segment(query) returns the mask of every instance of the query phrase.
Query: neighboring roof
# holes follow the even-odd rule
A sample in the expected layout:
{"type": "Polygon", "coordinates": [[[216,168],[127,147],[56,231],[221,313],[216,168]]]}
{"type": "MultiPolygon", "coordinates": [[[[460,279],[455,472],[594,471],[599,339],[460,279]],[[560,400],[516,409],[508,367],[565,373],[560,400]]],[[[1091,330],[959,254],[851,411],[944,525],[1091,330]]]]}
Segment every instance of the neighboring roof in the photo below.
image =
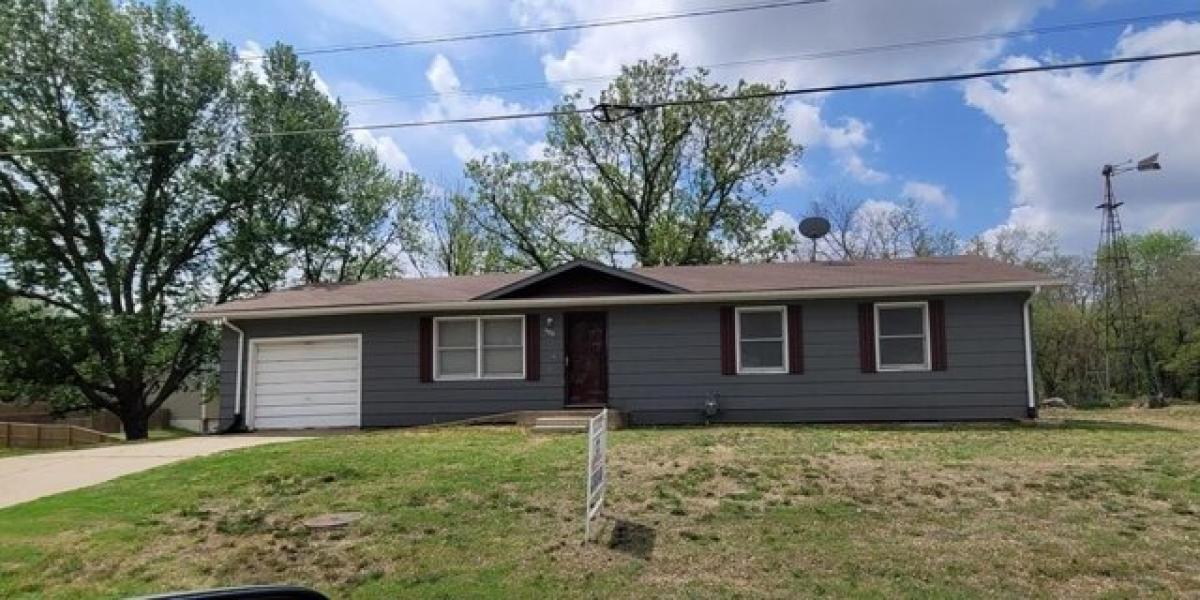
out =
{"type": "Polygon", "coordinates": [[[580,260],[546,272],[379,280],[340,284],[307,285],[213,306],[198,311],[191,316],[198,319],[279,316],[291,314],[329,314],[393,310],[444,309],[452,305],[506,306],[524,304],[537,305],[541,299],[496,299],[514,291],[579,267],[597,271],[606,276],[620,275],[637,282],[659,288],[666,293],[637,299],[632,297],[629,302],[701,301],[709,296],[758,295],[792,293],[796,295],[885,294],[892,290],[952,293],[976,290],[1005,291],[1060,283],[1045,274],[980,257],[958,256],[841,262],[735,264],[618,269],[580,260]]]}

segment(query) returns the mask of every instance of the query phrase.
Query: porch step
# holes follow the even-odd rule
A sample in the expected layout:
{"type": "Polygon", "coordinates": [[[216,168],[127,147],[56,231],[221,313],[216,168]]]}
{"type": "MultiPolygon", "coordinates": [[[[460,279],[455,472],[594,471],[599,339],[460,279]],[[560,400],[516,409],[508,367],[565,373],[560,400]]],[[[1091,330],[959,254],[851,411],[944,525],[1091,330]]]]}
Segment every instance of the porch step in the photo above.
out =
{"type": "Polygon", "coordinates": [[[531,431],[535,433],[581,433],[587,431],[589,419],[587,416],[539,416],[534,421],[531,431]]]}

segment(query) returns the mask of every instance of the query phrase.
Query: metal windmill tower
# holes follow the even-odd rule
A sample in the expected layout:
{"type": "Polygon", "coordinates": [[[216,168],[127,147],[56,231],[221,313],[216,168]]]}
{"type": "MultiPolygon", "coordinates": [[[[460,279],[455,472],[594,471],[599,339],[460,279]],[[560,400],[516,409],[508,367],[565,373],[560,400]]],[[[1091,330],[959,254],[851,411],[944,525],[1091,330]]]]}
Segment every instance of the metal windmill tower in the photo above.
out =
{"type": "Polygon", "coordinates": [[[1142,318],[1142,310],[1128,245],[1121,224],[1119,209],[1124,203],[1115,200],[1112,182],[1113,176],[1132,171],[1152,171],[1161,169],[1157,153],[1137,162],[1127,161],[1123,163],[1105,165],[1102,170],[1104,181],[1104,202],[1095,207],[1102,211],[1101,235],[1096,254],[1095,289],[1100,306],[1102,322],[1102,341],[1104,348],[1104,383],[1106,389],[1112,390],[1111,367],[1121,365],[1131,374],[1148,395],[1151,406],[1161,406],[1163,401],[1154,359],[1142,318]]]}

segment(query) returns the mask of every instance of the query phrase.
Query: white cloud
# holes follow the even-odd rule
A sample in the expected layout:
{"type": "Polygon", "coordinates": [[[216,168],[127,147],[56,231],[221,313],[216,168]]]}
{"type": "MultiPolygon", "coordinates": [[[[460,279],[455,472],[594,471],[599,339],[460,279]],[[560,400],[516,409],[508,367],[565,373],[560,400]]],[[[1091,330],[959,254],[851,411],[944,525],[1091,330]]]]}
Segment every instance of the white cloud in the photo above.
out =
{"type": "MultiPolygon", "coordinates": [[[[539,157],[545,125],[541,120],[521,120],[395,130],[384,135],[378,132],[359,132],[354,136],[359,142],[375,148],[392,168],[410,170],[413,164],[402,148],[420,150],[419,162],[423,168],[428,164],[448,157],[454,160],[467,161],[490,153],[504,151],[518,158],[539,157]]],[[[432,57],[425,71],[426,83],[437,95],[427,100],[414,100],[410,102],[370,103],[353,104],[348,107],[352,124],[357,125],[412,121],[451,119],[484,115],[527,112],[541,107],[507,101],[495,95],[473,96],[454,93],[463,86],[451,59],[440,53],[432,57]]],[[[333,88],[344,97],[353,98],[380,97],[386,95],[382,91],[352,80],[334,82],[333,88]]],[[[453,166],[449,172],[423,172],[430,177],[459,177],[461,170],[453,166]]]]}
{"type": "Polygon", "coordinates": [[[336,100],[336,97],[331,88],[323,78],[319,74],[314,71],[313,73],[314,85],[317,91],[321,93],[332,100],[336,100]]]}
{"type": "Polygon", "coordinates": [[[377,136],[367,130],[355,130],[352,134],[353,139],[360,145],[374,150],[381,161],[394,171],[412,172],[414,169],[407,155],[398,145],[393,138],[386,136],[377,136]]]}
{"type": "Polygon", "coordinates": [[[860,205],[855,215],[856,219],[880,219],[902,210],[901,206],[895,202],[888,200],[868,199],[860,205]]]}
{"type": "Polygon", "coordinates": [[[798,222],[795,217],[784,211],[780,210],[774,210],[768,217],[765,227],[766,231],[773,231],[780,228],[795,232],[798,225],[798,222]]]}
{"type": "MultiPolygon", "coordinates": [[[[1028,24],[1039,10],[1054,0],[1012,0],[1005,2],[963,2],[959,0],[838,0],[816,5],[754,11],[729,15],[660,21],[649,24],[590,29],[563,36],[541,56],[546,79],[571,82],[558,85],[562,91],[583,90],[585,98],[594,96],[621,67],[656,54],[678,54],[686,66],[714,65],[712,78],[731,84],[740,79],[803,86],[951,72],[975,67],[996,57],[1003,49],[1003,42],[993,41],[845,56],[816,60],[798,60],[793,57],[829,50],[850,49],[938,38],[1007,31],[1028,24]]],[[[869,137],[870,123],[856,118],[829,123],[821,114],[821,98],[788,102],[787,115],[795,139],[809,148],[827,147],[845,175],[871,186],[891,180],[890,175],[872,166],[868,152],[878,150],[878,143],[869,137]]],[[[582,0],[519,0],[511,10],[521,24],[548,24],[695,9],[687,0],[633,0],[617,3],[582,0]]],[[[799,186],[809,181],[803,169],[789,169],[780,179],[780,185],[799,186]]]]}
{"type": "MultiPolygon", "coordinates": [[[[808,150],[825,147],[829,149],[844,172],[863,184],[879,184],[889,180],[891,176],[869,166],[863,155],[863,151],[875,149],[877,145],[869,136],[870,124],[860,119],[851,117],[841,119],[835,124],[824,120],[819,102],[795,100],[785,104],[784,115],[789,124],[791,138],[808,150]]],[[[780,185],[802,185],[808,181],[806,171],[796,168],[789,168],[780,179],[780,185]]]]}
{"type": "Polygon", "coordinates": [[[430,65],[426,72],[426,77],[433,90],[439,94],[443,94],[454,93],[461,89],[461,84],[457,75],[449,61],[444,55],[438,54],[430,65]]]}
{"type": "Polygon", "coordinates": [[[861,155],[856,152],[848,152],[842,159],[842,165],[845,172],[860,182],[867,184],[878,184],[883,183],[889,180],[890,176],[867,165],[861,155]]]}
{"type": "Polygon", "coordinates": [[[777,176],[776,183],[776,188],[800,188],[809,184],[812,180],[811,175],[803,164],[796,163],[785,165],[781,173],[777,176]]]}
{"type": "Polygon", "coordinates": [[[954,218],[957,213],[957,201],[940,185],[919,181],[906,181],[902,188],[901,195],[914,200],[926,210],[935,211],[948,218],[954,218]]]}
{"type": "MultiPolygon", "coordinates": [[[[404,1],[388,0],[309,0],[308,4],[312,9],[328,18],[373,32],[375,38],[360,41],[375,41],[434,37],[497,29],[497,23],[506,23],[511,20],[506,3],[481,0],[441,0],[433,1],[411,0],[404,1]]],[[[488,47],[485,42],[459,42],[451,44],[431,45],[427,47],[462,54],[480,52],[488,47]]]]}
{"type": "Polygon", "coordinates": [[[260,43],[254,40],[247,40],[235,50],[240,61],[234,64],[235,72],[239,74],[248,73],[252,74],[255,79],[260,82],[265,82],[265,73],[263,69],[263,61],[254,59],[265,55],[265,49],[260,43]]]}
{"type": "MultiPolygon", "coordinates": [[[[897,77],[951,71],[975,66],[996,56],[1004,46],[998,41],[965,43],[948,47],[928,47],[817,60],[759,61],[766,58],[793,57],[820,51],[857,48],[937,38],[1006,31],[1028,23],[1041,7],[1052,4],[1054,0],[1011,0],[1004,2],[964,2],[960,0],[839,0],[821,4],[763,10],[712,17],[702,17],[587,30],[569,36],[569,42],[558,51],[545,52],[542,60],[546,78],[555,80],[612,75],[622,66],[653,55],[676,53],[690,66],[737,62],[744,64],[714,70],[714,75],[725,80],[787,81],[791,85],[816,85],[880,77],[897,77]]],[[[695,9],[694,3],[683,0],[631,0],[624,2],[597,2],[589,0],[524,0],[513,7],[520,21],[527,23],[556,23],[695,9]]]]}
{"type": "MultiPolygon", "coordinates": [[[[461,82],[451,61],[445,55],[437,54],[426,71],[426,78],[431,88],[440,95],[435,100],[427,103],[421,110],[421,118],[429,120],[452,119],[485,115],[501,115],[528,112],[537,108],[506,100],[494,95],[472,96],[452,93],[460,89],[461,82]]],[[[545,124],[540,120],[527,120],[496,121],[460,126],[457,131],[447,136],[443,133],[440,138],[449,140],[453,154],[461,160],[466,161],[491,153],[506,151],[522,159],[534,151],[540,142],[545,124]]]]}
{"type": "Polygon", "coordinates": [[[526,147],[524,159],[529,160],[539,160],[544,159],[549,146],[544,140],[539,140],[531,143],[526,147]]]}
{"type": "MultiPolygon", "coordinates": [[[[1101,166],[1106,163],[1162,152],[1163,172],[1129,173],[1114,181],[1127,231],[1184,227],[1196,232],[1200,224],[1200,189],[1200,147],[1196,118],[1200,113],[1200,60],[1181,59],[1131,66],[1117,66],[1101,70],[1035,74],[967,86],[966,100],[1004,128],[1007,139],[1007,157],[1014,188],[1012,208],[1006,224],[1058,232],[1067,247],[1077,250],[1093,247],[1100,217],[1094,209],[1102,194],[1101,166]]],[[[1113,54],[1126,56],[1191,49],[1200,37],[1200,23],[1174,22],[1143,30],[1126,29],[1113,54]]],[[[1031,64],[1031,58],[1009,58],[1008,64],[1031,64]]]]}

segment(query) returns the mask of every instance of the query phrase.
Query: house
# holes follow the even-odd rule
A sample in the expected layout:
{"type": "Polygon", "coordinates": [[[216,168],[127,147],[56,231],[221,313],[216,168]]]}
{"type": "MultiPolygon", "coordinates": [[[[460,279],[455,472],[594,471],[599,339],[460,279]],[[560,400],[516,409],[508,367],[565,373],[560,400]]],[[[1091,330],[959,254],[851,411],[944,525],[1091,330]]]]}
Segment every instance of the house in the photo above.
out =
{"type": "Polygon", "coordinates": [[[706,422],[930,421],[1019,419],[1035,415],[1028,301],[1039,289],[1058,283],[1046,275],[977,256],[889,260],[689,266],[619,269],[580,260],[541,273],[384,280],[300,287],[204,308],[191,318],[221,321],[223,328],[220,386],[222,424],[241,418],[250,429],[427,425],[505,412],[606,406],[621,411],[631,424],[678,424],[706,422]]]}

